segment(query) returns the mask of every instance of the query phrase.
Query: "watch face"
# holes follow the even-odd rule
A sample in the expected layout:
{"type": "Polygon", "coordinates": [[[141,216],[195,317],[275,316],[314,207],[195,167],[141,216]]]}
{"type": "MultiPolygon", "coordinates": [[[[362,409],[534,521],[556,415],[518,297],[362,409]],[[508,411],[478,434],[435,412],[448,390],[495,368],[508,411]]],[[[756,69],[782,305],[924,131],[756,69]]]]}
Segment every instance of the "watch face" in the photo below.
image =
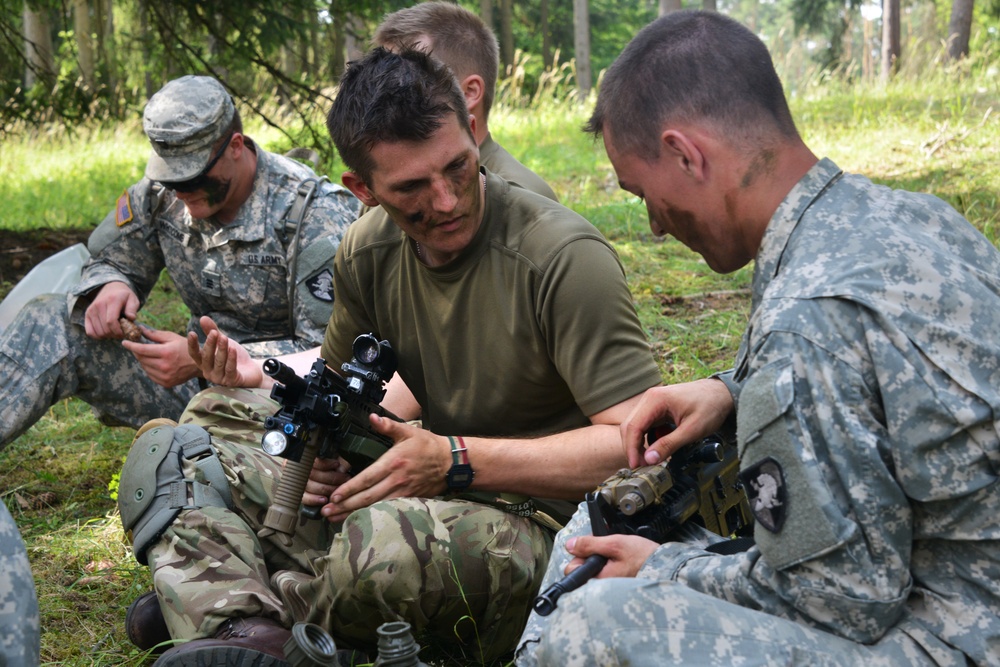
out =
{"type": "Polygon", "coordinates": [[[468,487],[472,482],[474,478],[474,472],[469,464],[455,464],[449,471],[446,480],[446,484],[449,490],[456,491],[461,491],[468,487]]]}

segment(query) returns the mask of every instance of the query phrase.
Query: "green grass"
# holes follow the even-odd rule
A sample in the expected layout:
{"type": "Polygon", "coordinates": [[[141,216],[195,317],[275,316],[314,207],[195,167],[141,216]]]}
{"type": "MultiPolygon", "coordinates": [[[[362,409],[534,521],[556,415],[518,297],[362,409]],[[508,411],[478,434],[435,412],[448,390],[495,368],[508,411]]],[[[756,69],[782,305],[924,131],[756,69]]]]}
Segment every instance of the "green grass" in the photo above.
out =
{"type": "MultiPolygon", "coordinates": [[[[122,628],[126,604],[149,585],[148,572],[129,559],[107,487],[132,439],[129,430],[101,428],[81,402],[69,399],[56,405],[40,423],[0,454],[0,495],[14,514],[29,547],[43,614],[43,663],[66,665],[143,665],[150,661],[128,644],[122,628]]],[[[491,131],[506,148],[548,179],[565,203],[595,223],[614,244],[626,268],[640,315],[667,383],[698,379],[729,366],[746,321],[752,266],[722,277],[711,272],[702,260],[673,240],[652,240],[641,202],[620,190],[601,145],[579,132],[590,107],[564,101],[515,110],[500,103],[491,118],[491,131]]],[[[800,128],[815,153],[833,158],[841,167],[894,187],[933,192],[953,204],[996,245],[1000,236],[997,200],[1000,186],[1000,81],[996,72],[954,71],[900,80],[888,86],[851,86],[834,79],[799,87],[791,106],[800,128]]],[[[6,140],[0,148],[0,222],[8,227],[92,227],[103,218],[124,186],[140,176],[148,151],[137,124],[114,128],[82,128],[70,136],[60,129],[6,140]]],[[[160,326],[182,327],[185,317],[167,282],[154,293],[147,308],[160,326]]],[[[250,126],[247,131],[269,149],[287,150],[289,141],[276,132],[250,126]]],[[[326,169],[336,180],[342,168],[333,162],[326,169]]]]}
{"type": "Polygon", "coordinates": [[[103,219],[125,187],[141,177],[150,149],[138,124],[128,124],[118,128],[83,128],[70,135],[59,127],[5,139],[0,149],[0,224],[11,230],[46,227],[56,229],[93,227],[103,219]]]}

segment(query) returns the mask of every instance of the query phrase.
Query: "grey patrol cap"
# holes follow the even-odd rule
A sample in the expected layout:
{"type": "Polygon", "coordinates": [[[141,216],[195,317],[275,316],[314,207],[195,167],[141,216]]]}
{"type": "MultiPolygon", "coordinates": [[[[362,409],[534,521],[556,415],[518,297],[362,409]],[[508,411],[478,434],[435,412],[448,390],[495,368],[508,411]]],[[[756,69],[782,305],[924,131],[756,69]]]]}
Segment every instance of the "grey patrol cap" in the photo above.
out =
{"type": "Polygon", "coordinates": [[[144,130],[152,145],[153,151],[148,161],[145,172],[146,177],[155,181],[180,182],[196,177],[212,158],[212,146],[228,129],[235,113],[233,101],[221,83],[212,77],[187,75],[169,82],[149,99],[143,117],[144,130]]]}

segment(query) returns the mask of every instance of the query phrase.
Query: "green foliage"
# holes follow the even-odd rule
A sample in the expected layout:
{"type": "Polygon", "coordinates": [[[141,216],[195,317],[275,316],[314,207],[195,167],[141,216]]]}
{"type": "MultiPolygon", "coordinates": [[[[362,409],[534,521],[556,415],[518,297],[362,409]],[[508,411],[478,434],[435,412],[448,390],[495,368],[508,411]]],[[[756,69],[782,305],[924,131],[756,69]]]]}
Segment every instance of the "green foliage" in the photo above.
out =
{"type": "Polygon", "coordinates": [[[979,29],[974,29],[970,39],[970,57],[981,57],[981,53],[992,51],[995,55],[997,51],[997,46],[1000,41],[1000,0],[987,0],[987,2],[979,2],[974,6],[974,17],[973,25],[979,29]]]}
{"type": "MultiPolygon", "coordinates": [[[[73,28],[73,9],[65,0],[32,0],[50,22],[57,65],[53,76],[27,90],[22,85],[26,61],[22,19],[23,0],[0,0],[0,137],[56,121],[73,128],[83,118],[128,119],[138,116],[148,96],[170,79],[185,73],[207,73],[221,78],[248,112],[281,131],[291,124],[302,128],[288,141],[316,148],[326,162],[333,159],[333,148],[320,126],[311,121],[316,107],[327,107],[345,59],[345,40],[349,35],[363,49],[380,19],[388,12],[413,4],[413,0],[292,0],[276,5],[265,0],[213,3],[202,0],[113,0],[113,17],[105,16],[92,0],[91,17],[98,77],[92,87],[84,86],[73,28]]],[[[788,53],[789,86],[795,90],[800,80],[833,71],[839,78],[869,75],[866,54],[878,53],[879,22],[866,26],[858,10],[862,0],[785,0],[763,3],[752,0],[719,1],[720,9],[747,23],[780,53],[788,53]]],[[[520,94],[508,98],[511,105],[535,104],[535,90],[563,97],[571,94],[574,72],[573,3],[547,0],[547,29],[542,26],[542,0],[513,3],[513,36],[519,56],[510,74],[520,94]],[[550,85],[553,74],[569,83],[570,87],[550,85]]],[[[591,64],[595,77],[612,62],[626,42],[657,15],[657,4],[651,0],[590,0],[591,64]]],[[[936,54],[945,35],[949,2],[908,5],[903,14],[903,64],[921,71],[942,65],[936,54]]],[[[971,53],[996,47],[1000,0],[977,2],[971,53]]],[[[492,26],[499,33],[500,6],[494,1],[492,26]]],[[[481,10],[477,0],[461,0],[473,12],[481,10]]],[[[686,7],[701,7],[701,2],[686,0],[686,7]]]]}
{"type": "MultiPolygon", "coordinates": [[[[591,28],[591,70],[596,73],[608,67],[631,37],[644,26],[657,17],[656,3],[642,1],[624,2],[617,0],[589,0],[589,16],[591,28]]],[[[541,20],[540,2],[518,2],[514,4],[513,29],[515,45],[519,52],[533,54],[531,58],[519,57],[515,70],[522,79],[524,90],[534,90],[544,84],[546,69],[543,54],[544,35],[541,20]]],[[[558,60],[569,62],[575,58],[573,3],[549,0],[548,33],[551,45],[550,57],[558,68],[558,60]]],[[[478,12],[478,3],[463,3],[472,10],[478,12]]]]}

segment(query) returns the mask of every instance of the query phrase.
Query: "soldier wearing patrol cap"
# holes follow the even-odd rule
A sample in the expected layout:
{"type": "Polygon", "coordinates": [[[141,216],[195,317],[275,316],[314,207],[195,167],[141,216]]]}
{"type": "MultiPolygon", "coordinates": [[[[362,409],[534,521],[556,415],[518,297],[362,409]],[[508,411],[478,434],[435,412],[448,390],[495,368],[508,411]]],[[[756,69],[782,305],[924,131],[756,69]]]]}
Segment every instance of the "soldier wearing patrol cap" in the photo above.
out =
{"type": "Polygon", "coordinates": [[[36,667],[39,662],[40,638],[40,625],[39,612],[32,575],[24,544],[14,521],[4,504],[0,502],[0,665],[7,667],[36,667]]]}
{"type": "Polygon", "coordinates": [[[141,340],[123,340],[164,268],[191,314],[188,330],[204,336],[198,319],[207,315],[223,333],[246,344],[252,355],[267,356],[308,349],[319,344],[333,305],[330,266],[344,231],[356,217],[360,204],[346,189],[319,179],[311,169],[293,160],[264,151],[243,133],[241,118],[229,94],[217,80],[203,76],[184,76],[165,85],[147,102],[142,123],[153,148],[142,180],[126,189],[87,242],[91,257],[84,267],[80,283],[67,295],[43,295],[27,303],[0,339],[0,448],[34,424],[54,402],[73,395],[89,403],[104,423],[137,427],[155,417],[177,417],[200,387],[197,368],[188,355],[185,336],[141,326],[141,340]]]}

